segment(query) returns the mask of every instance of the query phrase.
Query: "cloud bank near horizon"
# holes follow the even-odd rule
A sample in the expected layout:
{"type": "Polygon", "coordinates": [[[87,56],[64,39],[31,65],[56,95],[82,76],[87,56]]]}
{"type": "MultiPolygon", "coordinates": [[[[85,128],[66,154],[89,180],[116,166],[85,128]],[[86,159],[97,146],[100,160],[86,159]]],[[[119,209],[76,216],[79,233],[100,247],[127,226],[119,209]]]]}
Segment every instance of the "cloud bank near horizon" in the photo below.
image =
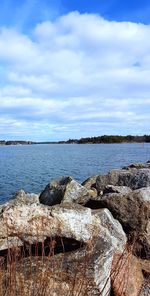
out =
{"type": "Polygon", "coordinates": [[[61,16],[54,21],[47,21],[37,24],[30,35],[25,35],[14,28],[0,27],[0,138],[9,139],[54,140],[59,140],[71,138],[79,138],[83,136],[94,136],[104,134],[138,134],[149,133],[150,93],[150,26],[138,23],[109,21],[95,14],[81,14],[77,12],[72,12],[66,15],[61,16]]]}

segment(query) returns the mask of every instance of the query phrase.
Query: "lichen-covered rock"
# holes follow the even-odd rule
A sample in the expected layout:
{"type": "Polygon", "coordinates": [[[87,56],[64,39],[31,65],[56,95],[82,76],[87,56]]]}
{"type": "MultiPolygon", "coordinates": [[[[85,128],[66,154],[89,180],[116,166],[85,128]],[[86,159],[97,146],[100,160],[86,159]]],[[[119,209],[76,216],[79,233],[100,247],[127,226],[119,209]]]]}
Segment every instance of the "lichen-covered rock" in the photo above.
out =
{"type": "Polygon", "coordinates": [[[37,205],[33,204],[31,205],[22,205],[14,206],[6,208],[1,216],[0,223],[5,224],[7,228],[7,233],[4,227],[4,233],[1,232],[1,237],[12,236],[17,233],[24,238],[24,236],[41,237],[52,237],[63,234],[66,237],[71,237],[76,239],[80,241],[87,241],[91,238],[92,224],[93,219],[91,213],[90,209],[86,208],[86,209],[79,205],[72,204],[60,205],[55,206],[51,207],[45,206],[41,204],[37,205]]]}
{"type": "Polygon", "coordinates": [[[2,205],[0,205],[0,213],[2,213],[5,209],[6,208],[10,207],[14,205],[14,206],[21,205],[30,205],[34,203],[34,204],[38,204],[39,202],[39,194],[30,193],[26,193],[24,190],[21,190],[17,192],[13,199],[10,200],[6,203],[2,205]]]}
{"type": "Polygon", "coordinates": [[[88,200],[90,196],[93,197],[97,196],[97,192],[96,194],[94,190],[89,190],[70,177],[63,177],[60,179],[52,181],[49,183],[41,194],[39,198],[40,202],[43,204],[51,206],[57,204],[64,203],[66,202],[73,203],[73,202],[82,204],[86,203],[86,200],[88,200]]]}
{"type": "MultiPolygon", "coordinates": [[[[1,233],[3,240],[6,236],[15,237],[17,232],[23,242],[30,242],[30,238],[35,239],[35,242],[44,240],[48,237],[55,238],[55,237],[70,238],[80,242],[84,244],[84,246],[76,251],[63,255],[64,262],[62,272],[67,274],[70,281],[74,278],[75,271],[78,282],[80,280],[82,275],[84,279],[84,286],[90,288],[86,295],[105,295],[110,293],[111,286],[110,277],[112,261],[114,254],[122,254],[124,250],[126,242],[126,236],[119,222],[113,218],[109,210],[105,209],[94,211],[76,204],[71,204],[67,203],[65,204],[57,205],[52,207],[41,205],[35,205],[13,206],[5,209],[0,218],[0,223],[5,222],[7,226],[7,233],[1,233]]],[[[69,284],[67,280],[66,285],[69,284]]]]}
{"type": "Polygon", "coordinates": [[[109,221],[110,219],[111,229],[115,220],[114,228],[118,228],[118,238],[120,232],[121,238],[123,235],[123,231],[121,226],[119,222],[113,218],[111,214],[107,209],[103,209],[96,212],[77,204],[66,203],[66,204],[57,205],[52,207],[46,206],[40,204],[36,205],[35,204],[29,205],[21,205],[9,207],[5,209],[0,218],[0,222],[3,227],[1,227],[0,236],[1,238],[10,237],[16,236],[17,232],[22,239],[27,236],[38,237],[50,237],[61,236],[75,239],[82,242],[87,242],[93,238],[99,236],[100,234],[101,227],[108,227],[107,223],[104,223],[104,215],[109,221]],[[100,212],[100,218],[98,215],[100,212]]]}
{"type": "Polygon", "coordinates": [[[13,204],[17,205],[22,204],[26,204],[39,203],[39,194],[29,193],[27,193],[23,190],[21,190],[17,192],[15,198],[11,201],[13,201],[13,204]]]}

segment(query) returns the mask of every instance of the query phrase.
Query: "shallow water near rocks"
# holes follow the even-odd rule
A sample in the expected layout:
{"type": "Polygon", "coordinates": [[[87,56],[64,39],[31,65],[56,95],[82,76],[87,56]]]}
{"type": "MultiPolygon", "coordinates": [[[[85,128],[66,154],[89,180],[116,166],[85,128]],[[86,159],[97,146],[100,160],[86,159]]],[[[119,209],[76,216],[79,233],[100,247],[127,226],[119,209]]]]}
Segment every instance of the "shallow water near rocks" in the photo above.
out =
{"type": "Polygon", "coordinates": [[[92,175],[105,173],[112,169],[119,168],[132,163],[141,162],[147,162],[150,158],[150,143],[141,143],[139,144],[85,144],[81,145],[73,144],[53,144],[14,146],[0,146],[0,204],[4,203],[14,196],[17,190],[23,189],[28,192],[32,192],[36,193],[41,192],[50,180],[55,179],[61,176],[71,176],[82,183],[84,180],[92,175]]]}

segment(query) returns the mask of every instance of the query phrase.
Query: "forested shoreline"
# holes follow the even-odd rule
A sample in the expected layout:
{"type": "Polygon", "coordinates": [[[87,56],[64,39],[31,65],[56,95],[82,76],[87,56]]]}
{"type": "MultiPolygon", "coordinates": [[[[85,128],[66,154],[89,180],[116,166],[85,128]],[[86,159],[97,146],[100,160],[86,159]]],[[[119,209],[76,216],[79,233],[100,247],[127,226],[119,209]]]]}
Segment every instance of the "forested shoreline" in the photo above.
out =
{"type": "Polygon", "coordinates": [[[125,136],[115,135],[102,135],[104,136],[90,137],[82,138],[78,140],[79,139],[70,139],[67,141],[61,141],[58,143],[65,143],[70,144],[74,143],[79,144],[89,144],[87,143],[96,144],[101,144],[122,143],[134,143],[150,142],[150,135],[136,136],[129,135],[125,136]]]}
{"type": "Polygon", "coordinates": [[[10,141],[0,140],[0,145],[23,145],[42,144],[103,144],[122,143],[150,143],[150,135],[137,136],[129,135],[125,136],[117,135],[103,135],[101,136],[92,137],[88,137],[77,139],[70,139],[66,141],[54,141],[40,142],[24,141],[20,141],[14,140],[16,141],[10,141]]]}

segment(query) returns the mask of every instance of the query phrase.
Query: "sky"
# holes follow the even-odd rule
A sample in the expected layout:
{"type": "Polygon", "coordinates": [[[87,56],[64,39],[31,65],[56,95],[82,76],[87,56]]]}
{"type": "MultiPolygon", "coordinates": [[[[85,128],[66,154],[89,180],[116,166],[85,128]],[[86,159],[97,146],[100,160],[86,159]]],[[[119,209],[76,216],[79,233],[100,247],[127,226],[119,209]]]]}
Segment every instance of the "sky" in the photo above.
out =
{"type": "Polygon", "coordinates": [[[57,0],[0,0],[0,139],[11,140],[53,141],[92,136],[120,134],[125,135],[131,134],[135,135],[150,134],[150,25],[150,1],[142,0],[57,0]]]}

